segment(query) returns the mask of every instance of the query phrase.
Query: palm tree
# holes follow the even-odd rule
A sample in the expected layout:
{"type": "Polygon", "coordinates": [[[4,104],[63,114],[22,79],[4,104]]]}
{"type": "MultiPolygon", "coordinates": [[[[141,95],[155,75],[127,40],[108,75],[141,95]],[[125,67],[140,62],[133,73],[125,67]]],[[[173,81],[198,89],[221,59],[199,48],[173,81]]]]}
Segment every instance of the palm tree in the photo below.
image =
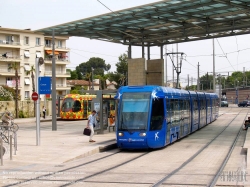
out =
{"type": "Polygon", "coordinates": [[[106,80],[108,79],[108,75],[106,74],[102,76],[101,75],[97,75],[97,77],[99,80],[99,89],[101,90],[105,90],[107,87],[106,80]]]}
{"type": "Polygon", "coordinates": [[[16,89],[15,102],[15,108],[16,118],[18,118],[18,79],[19,81],[18,77],[19,63],[20,62],[14,62],[8,67],[9,71],[10,69],[14,69],[15,73],[15,78],[16,86],[15,84],[16,89]]]}
{"type": "MultiPolygon", "coordinates": [[[[34,76],[35,70],[34,65],[32,65],[30,70],[26,71],[26,75],[30,75],[31,73],[32,85],[32,91],[34,94],[35,90],[35,81],[34,76]]],[[[36,111],[35,113],[36,109],[35,100],[34,102],[34,116],[36,116],[36,111]]]]}

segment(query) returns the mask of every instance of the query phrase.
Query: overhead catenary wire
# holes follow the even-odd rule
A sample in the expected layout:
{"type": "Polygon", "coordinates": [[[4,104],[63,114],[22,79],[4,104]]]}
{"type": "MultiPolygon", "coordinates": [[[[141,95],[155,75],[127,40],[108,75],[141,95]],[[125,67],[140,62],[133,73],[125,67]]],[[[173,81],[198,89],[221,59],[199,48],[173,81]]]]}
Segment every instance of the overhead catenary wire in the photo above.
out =
{"type": "Polygon", "coordinates": [[[234,67],[233,67],[231,63],[224,52],[224,51],[221,46],[219,41],[216,37],[216,39],[221,49],[227,60],[233,69],[236,71],[234,67]]]}

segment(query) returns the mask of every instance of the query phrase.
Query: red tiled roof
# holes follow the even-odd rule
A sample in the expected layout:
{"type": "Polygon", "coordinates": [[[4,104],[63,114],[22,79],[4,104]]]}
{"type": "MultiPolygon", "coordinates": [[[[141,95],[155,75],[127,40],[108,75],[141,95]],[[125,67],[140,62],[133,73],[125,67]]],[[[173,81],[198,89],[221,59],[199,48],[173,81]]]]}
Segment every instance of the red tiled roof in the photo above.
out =
{"type": "Polygon", "coordinates": [[[73,85],[71,86],[76,85],[85,86],[89,86],[89,82],[85,80],[67,80],[67,85],[73,85]]]}

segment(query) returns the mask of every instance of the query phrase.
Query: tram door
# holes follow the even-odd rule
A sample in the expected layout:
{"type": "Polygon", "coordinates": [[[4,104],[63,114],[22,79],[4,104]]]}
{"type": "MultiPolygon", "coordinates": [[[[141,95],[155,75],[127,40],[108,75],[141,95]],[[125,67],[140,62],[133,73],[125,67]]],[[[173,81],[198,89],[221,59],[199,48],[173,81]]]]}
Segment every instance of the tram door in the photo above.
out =
{"type": "MultiPolygon", "coordinates": [[[[180,138],[180,112],[179,108],[180,108],[179,104],[179,100],[177,99],[170,99],[168,103],[169,103],[168,109],[167,116],[168,125],[167,130],[169,134],[169,143],[171,143],[175,141],[179,138],[180,138]]],[[[167,135],[168,137],[168,134],[167,135]]]]}
{"type": "Polygon", "coordinates": [[[185,100],[179,100],[179,120],[180,124],[179,122],[180,127],[179,134],[179,138],[183,137],[184,133],[184,119],[185,113],[184,115],[186,105],[185,100]]]}
{"type": "Polygon", "coordinates": [[[88,114],[87,111],[88,113],[87,107],[88,109],[88,104],[87,100],[84,100],[83,103],[83,117],[85,120],[88,116],[88,114]]]}
{"type": "Polygon", "coordinates": [[[166,99],[166,144],[169,144],[170,142],[170,130],[171,122],[172,112],[170,106],[170,100],[168,99],[166,99]]]}

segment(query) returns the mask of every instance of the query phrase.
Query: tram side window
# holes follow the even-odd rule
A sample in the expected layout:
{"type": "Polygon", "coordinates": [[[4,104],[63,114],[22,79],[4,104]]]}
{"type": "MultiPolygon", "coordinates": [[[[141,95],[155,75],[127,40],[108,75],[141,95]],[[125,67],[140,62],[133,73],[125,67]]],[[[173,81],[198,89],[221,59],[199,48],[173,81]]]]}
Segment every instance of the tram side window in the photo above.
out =
{"type": "Polygon", "coordinates": [[[62,109],[61,107],[62,112],[66,112],[70,111],[73,105],[74,100],[71,98],[68,98],[64,99],[64,100],[62,104],[62,109]]]}
{"type": "Polygon", "coordinates": [[[160,130],[162,127],[162,125],[164,117],[164,104],[163,99],[157,99],[153,100],[152,108],[152,112],[150,124],[150,129],[151,131],[156,130],[160,130]]]}
{"type": "Polygon", "coordinates": [[[72,111],[75,112],[77,112],[81,110],[81,105],[80,101],[76,100],[74,103],[73,108],[72,106],[72,111]]]}

